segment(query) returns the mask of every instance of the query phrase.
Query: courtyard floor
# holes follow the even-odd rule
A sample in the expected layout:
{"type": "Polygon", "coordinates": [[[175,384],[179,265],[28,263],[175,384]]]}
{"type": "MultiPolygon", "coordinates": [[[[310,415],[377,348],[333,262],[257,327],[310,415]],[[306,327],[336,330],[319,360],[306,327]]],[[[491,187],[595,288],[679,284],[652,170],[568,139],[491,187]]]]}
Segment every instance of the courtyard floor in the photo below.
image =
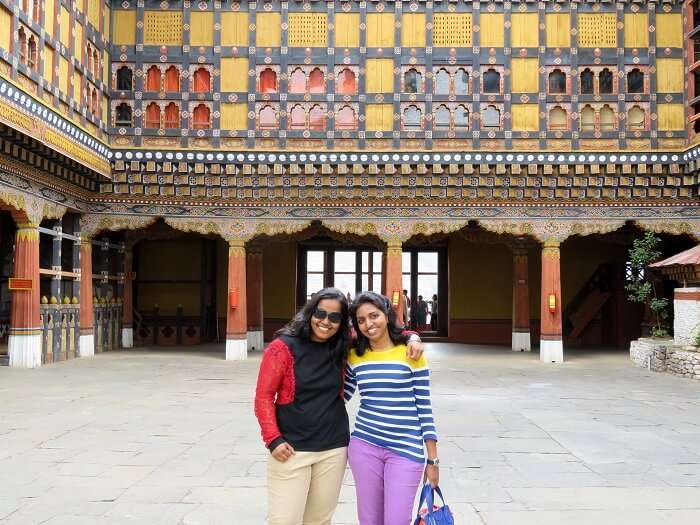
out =
{"type": "MultiPolygon", "coordinates": [[[[427,346],[433,372],[433,401],[440,438],[441,484],[459,525],[547,525],[700,524],[700,382],[634,368],[624,352],[569,352],[563,365],[540,364],[537,354],[515,353],[505,349],[435,343],[427,346]]],[[[224,362],[221,353],[185,349],[170,351],[122,351],[50,365],[37,370],[0,369],[0,524],[15,524],[188,524],[263,525],[266,506],[265,476],[267,455],[251,408],[260,354],[255,352],[247,362],[224,362]]],[[[348,470],[334,524],[356,524],[353,480],[348,470]]]]}

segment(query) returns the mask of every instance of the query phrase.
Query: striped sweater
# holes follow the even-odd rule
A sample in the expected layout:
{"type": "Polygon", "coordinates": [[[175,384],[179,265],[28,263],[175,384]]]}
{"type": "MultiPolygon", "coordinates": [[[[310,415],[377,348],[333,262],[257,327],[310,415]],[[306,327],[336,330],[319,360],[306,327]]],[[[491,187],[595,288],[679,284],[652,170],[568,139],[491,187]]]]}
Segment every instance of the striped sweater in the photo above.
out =
{"type": "Polygon", "coordinates": [[[368,351],[362,356],[358,356],[354,350],[350,353],[345,372],[344,398],[347,402],[359,388],[360,404],[352,436],[378,446],[386,448],[406,458],[420,462],[424,462],[424,440],[437,440],[430,397],[429,370],[427,362],[424,356],[417,360],[412,360],[406,357],[406,345],[399,345],[387,351],[368,351]]]}

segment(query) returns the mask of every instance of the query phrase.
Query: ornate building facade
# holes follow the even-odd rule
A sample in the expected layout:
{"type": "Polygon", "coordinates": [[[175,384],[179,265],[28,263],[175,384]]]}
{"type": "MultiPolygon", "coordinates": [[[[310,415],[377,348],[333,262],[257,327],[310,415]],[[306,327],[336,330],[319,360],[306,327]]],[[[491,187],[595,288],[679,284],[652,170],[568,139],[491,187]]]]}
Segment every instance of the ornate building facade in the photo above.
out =
{"type": "Polygon", "coordinates": [[[391,296],[401,317],[404,288],[415,313],[418,295],[430,290],[432,322],[420,327],[433,336],[458,342],[510,344],[514,350],[530,350],[537,341],[543,362],[562,362],[565,346],[623,346],[639,332],[644,314],[625,302],[625,253],[632,239],[645,229],[663,234],[667,251],[688,246],[699,238],[700,72],[700,6],[697,1],[664,0],[440,1],[204,1],[0,0],[0,245],[0,323],[11,366],[31,366],[133,344],[191,344],[226,340],[226,358],[244,358],[249,347],[258,348],[319,286],[343,283],[351,294],[370,287],[391,296]]]}

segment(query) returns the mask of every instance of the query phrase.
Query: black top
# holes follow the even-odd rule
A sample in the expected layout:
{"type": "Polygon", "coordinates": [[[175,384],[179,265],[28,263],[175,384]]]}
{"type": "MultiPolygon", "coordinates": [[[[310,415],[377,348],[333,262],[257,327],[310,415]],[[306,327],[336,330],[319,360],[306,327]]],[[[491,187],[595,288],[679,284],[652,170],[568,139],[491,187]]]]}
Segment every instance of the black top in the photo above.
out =
{"type": "Polygon", "coordinates": [[[272,450],[285,440],[297,451],[317,452],[347,446],[349,442],[349,422],[342,395],[343,383],[343,368],[332,361],[328,343],[318,343],[294,337],[283,336],[281,338],[289,348],[294,358],[295,390],[294,402],[276,406],[277,420],[282,436],[271,443],[268,449],[272,450]]]}

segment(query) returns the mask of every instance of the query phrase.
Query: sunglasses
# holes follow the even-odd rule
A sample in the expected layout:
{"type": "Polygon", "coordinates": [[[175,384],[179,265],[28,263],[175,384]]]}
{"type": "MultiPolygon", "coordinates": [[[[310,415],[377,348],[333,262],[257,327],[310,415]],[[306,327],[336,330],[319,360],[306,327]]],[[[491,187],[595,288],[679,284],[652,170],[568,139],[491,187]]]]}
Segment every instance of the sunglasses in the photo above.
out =
{"type": "Polygon", "coordinates": [[[340,312],[328,312],[322,309],[318,308],[313,312],[313,317],[318,318],[316,319],[322,320],[327,318],[331,323],[335,324],[339,324],[342,320],[342,316],[340,312]]]}

